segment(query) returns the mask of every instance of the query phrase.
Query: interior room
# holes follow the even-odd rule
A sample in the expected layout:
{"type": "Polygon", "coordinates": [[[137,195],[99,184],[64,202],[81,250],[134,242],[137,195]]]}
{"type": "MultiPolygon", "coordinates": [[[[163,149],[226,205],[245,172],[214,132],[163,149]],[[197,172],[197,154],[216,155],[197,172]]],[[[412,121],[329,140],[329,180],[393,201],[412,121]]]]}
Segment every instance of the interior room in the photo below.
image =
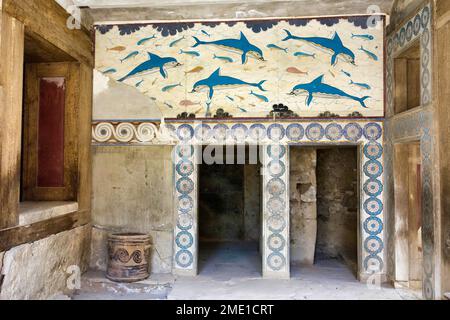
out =
{"type": "Polygon", "coordinates": [[[213,146],[215,154],[223,152],[222,164],[214,164],[210,165],[203,163],[199,169],[199,271],[199,275],[210,274],[225,276],[237,273],[243,277],[262,277],[260,244],[261,234],[261,183],[260,162],[249,164],[249,147],[239,149],[235,147],[213,146]],[[239,151],[244,151],[245,155],[238,155],[239,151]],[[238,161],[238,157],[242,157],[242,161],[238,161]]]}
{"type": "MultiPolygon", "coordinates": [[[[358,274],[358,261],[357,257],[359,204],[358,199],[358,162],[356,146],[330,146],[306,147],[292,146],[291,151],[290,173],[291,203],[291,262],[292,268],[301,274],[304,267],[331,268],[336,268],[335,278],[339,278],[339,272],[350,273],[355,279],[358,274]]],[[[332,279],[334,275],[329,275],[332,279]]]]}

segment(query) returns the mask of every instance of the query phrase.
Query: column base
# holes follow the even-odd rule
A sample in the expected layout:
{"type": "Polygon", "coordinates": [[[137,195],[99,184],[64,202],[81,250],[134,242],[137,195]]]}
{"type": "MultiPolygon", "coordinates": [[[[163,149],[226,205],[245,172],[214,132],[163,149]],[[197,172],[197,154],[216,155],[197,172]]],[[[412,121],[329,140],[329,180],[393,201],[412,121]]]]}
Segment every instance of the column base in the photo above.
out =
{"type": "Polygon", "coordinates": [[[172,272],[173,275],[187,277],[195,277],[199,274],[198,273],[196,269],[173,269],[172,272]]]}
{"type": "Polygon", "coordinates": [[[286,280],[290,279],[290,272],[279,272],[267,271],[263,271],[263,278],[266,279],[275,279],[286,280]]]}

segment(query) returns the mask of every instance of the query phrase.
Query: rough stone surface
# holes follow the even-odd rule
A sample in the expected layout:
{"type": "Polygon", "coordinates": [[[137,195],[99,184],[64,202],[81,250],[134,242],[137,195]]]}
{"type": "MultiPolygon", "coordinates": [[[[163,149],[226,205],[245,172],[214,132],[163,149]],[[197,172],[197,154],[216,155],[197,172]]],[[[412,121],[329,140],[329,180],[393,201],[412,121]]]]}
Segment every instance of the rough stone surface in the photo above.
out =
{"type": "Polygon", "coordinates": [[[89,255],[90,232],[91,226],[88,225],[68,231],[60,233],[32,243],[18,246],[4,253],[3,264],[1,271],[3,278],[3,283],[1,287],[0,300],[9,300],[48,299],[60,293],[66,293],[70,291],[67,285],[67,282],[71,274],[67,273],[69,266],[78,266],[81,272],[87,271],[89,255]]]}
{"type": "Polygon", "coordinates": [[[317,150],[317,178],[318,192],[317,196],[318,206],[318,221],[317,254],[332,257],[338,257],[343,258],[355,268],[357,261],[357,236],[358,214],[358,202],[357,189],[358,185],[357,172],[357,152],[356,148],[331,148],[317,150]]]}
{"type": "Polygon", "coordinates": [[[150,234],[152,241],[151,261],[150,270],[157,273],[170,273],[172,268],[173,224],[174,219],[173,198],[173,167],[171,158],[172,146],[152,146],[150,147],[95,147],[93,154],[93,222],[94,226],[93,231],[92,251],[90,264],[93,269],[106,270],[107,259],[106,261],[107,236],[108,232],[137,232],[150,234]]]}
{"type": "MultiPolygon", "coordinates": [[[[366,14],[369,6],[366,0],[298,0],[292,1],[254,0],[242,2],[234,1],[222,1],[212,0],[190,1],[174,0],[166,2],[158,2],[143,0],[133,1],[137,7],[131,8],[128,1],[125,8],[111,8],[115,6],[108,0],[101,1],[95,0],[89,0],[96,3],[89,9],[84,9],[83,13],[91,18],[85,20],[102,21],[123,21],[181,19],[216,19],[233,18],[305,16],[357,14],[366,14]]],[[[389,14],[394,0],[372,0],[369,5],[375,5],[382,12],[389,14]]],[[[121,5],[125,0],[115,0],[116,7],[121,5]]]]}
{"type": "Polygon", "coordinates": [[[305,300],[323,299],[328,300],[344,299],[348,300],[363,299],[361,300],[419,299],[408,289],[395,289],[387,284],[370,288],[364,283],[358,281],[345,264],[336,259],[321,260],[313,266],[294,266],[291,271],[291,279],[285,280],[262,279],[261,274],[261,258],[256,245],[252,244],[223,242],[218,246],[214,245],[201,251],[200,260],[202,266],[198,277],[174,277],[170,275],[158,275],[152,274],[149,279],[135,284],[121,284],[113,283],[104,278],[103,274],[96,272],[89,272],[83,275],[81,289],[71,297],[75,300],[109,300],[113,299],[122,300],[132,299],[207,300],[305,300]]]}
{"type": "Polygon", "coordinates": [[[202,164],[200,168],[199,199],[199,216],[200,236],[201,240],[216,241],[258,241],[260,233],[260,191],[261,177],[258,170],[259,166],[255,165],[226,164],[222,165],[212,165],[202,164]]]}
{"type": "Polygon", "coordinates": [[[291,262],[309,265],[314,264],[314,258],[316,242],[317,226],[317,213],[316,192],[317,188],[316,173],[316,148],[302,148],[292,147],[290,157],[290,193],[291,241],[291,262]]]}

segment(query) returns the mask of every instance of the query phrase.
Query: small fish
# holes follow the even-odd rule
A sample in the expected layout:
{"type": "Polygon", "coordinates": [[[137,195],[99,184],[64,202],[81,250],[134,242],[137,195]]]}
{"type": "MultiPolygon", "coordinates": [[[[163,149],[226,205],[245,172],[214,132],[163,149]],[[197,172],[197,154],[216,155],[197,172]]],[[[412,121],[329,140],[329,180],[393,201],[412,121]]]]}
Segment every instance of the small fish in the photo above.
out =
{"type": "Polygon", "coordinates": [[[127,60],[138,55],[139,53],[138,51],[134,51],[132,52],[122,59],[120,59],[121,63],[122,63],[127,60]]]}
{"type": "Polygon", "coordinates": [[[152,97],[150,97],[151,100],[156,101],[157,99],[158,98],[152,97]]]}
{"type": "Polygon", "coordinates": [[[198,105],[201,103],[197,102],[193,102],[189,100],[183,100],[180,102],[180,106],[186,106],[184,107],[198,105]]]}
{"type": "Polygon", "coordinates": [[[156,78],[155,78],[152,83],[152,85],[156,85],[154,84],[156,83],[158,79],[156,78]]]}
{"type": "Polygon", "coordinates": [[[197,73],[201,71],[205,69],[201,66],[198,66],[194,68],[189,71],[185,72],[185,74],[196,73],[197,73]]]}
{"type": "Polygon", "coordinates": [[[242,112],[247,113],[247,110],[240,107],[236,107],[242,112]]]}
{"type": "Polygon", "coordinates": [[[288,52],[288,49],[286,48],[282,48],[274,44],[269,44],[268,43],[267,48],[271,49],[275,49],[283,51],[286,53],[288,52]]]}
{"type": "Polygon", "coordinates": [[[173,109],[173,106],[166,102],[164,102],[164,106],[165,105],[171,109],[173,109]]]}
{"type": "Polygon", "coordinates": [[[303,52],[295,52],[294,55],[295,56],[297,57],[302,56],[316,58],[316,54],[314,54],[303,52]]]}
{"type": "Polygon", "coordinates": [[[367,50],[362,46],[359,49],[359,50],[364,52],[371,58],[376,61],[378,61],[378,59],[377,55],[376,55],[373,53],[367,50]]]}
{"type": "Polygon", "coordinates": [[[144,79],[135,84],[135,87],[139,87],[144,81],[144,79]]]}
{"type": "Polygon", "coordinates": [[[101,72],[104,74],[108,74],[115,73],[118,71],[114,68],[109,68],[111,69],[108,69],[104,71],[101,72]]]}
{"type": "Polygon", "coordinates": [[[169,47],[173,47],[174,46],[179,42],[184,39],[185,39],[185,36],[182,36],[182,37],[176,40],[172,41],[169,45],[169,47]]]}
{"type": "Polygon", "coordinates": [[[127,47],[121,46],[117,46],[115,47],[106,49],[109,51],[114,51],[121,52],[127,49],[125,48],[127,47]]]}
{"type": "Polygon", "coordinates": [[[306,74],[304,75],[308,74],[308,72],[304,72],[300,70],[295,67],[290,67],[286,69],[286,72],[296,74],[306,74]]]}
{"type": "Polygon", "coordinates": [[[353,34],[353,32],[351,37],[352,39],[355,38],[359,38],[367,40],[374,40],[374,36],[367,34],[357,35],[359,34],[353,34]]]}
{"type": "Polygon", "coordinates": [[[205,30],[201,30],[201,32],[205,35],[209,37],[211,37],[211,35],[207,32],[205,30]]]}
{"type": "Polygon", "coordinates": [[[254,93],[252,90],[250,93],[250,95],[252,95],[265,102],[269,102],[269,99],[266,97],[262,95],[254,93]]]}
{"type": "Polygon", "coordinates": [[[182,86],[182,84],[180,83],[177,84],[169,85],[162,88],[162,92],[166,92],[171,90],[179,86],[182,86]]]}
{"type": "Polygon", "coordinates": [[[235,96],[238,97],[241,101],[244,100],[245,100],[245,98],[241,96],[235,96]]]}
{"type": "Polygon", "coordinates": [[[200,53],[195,51],[185,51],[181,49],[179,53],[182,54],[187,54],[193,56],[199,57],[200,55],[200,53]]]}
{"type": "Polygon", "coordinates": [[[336,75],[330,70],[329,71],[329,72],[335,79],[336,75]]]}
{"type": "Polygon", "coordinates": [[[352,81],[354,80],[351,80],[350,83],[351,85],[355,85],[363,88],[369,90],[371,89],[371,86],[367,84],[363,83],[356,83],[352,81]]]}
{"type": "Polygon", "coordinates": [[[235,61],[232,58],[224,56],[217,56],[215,53],[213,58],[216,59],[223,60],[231,63],[231,62],[235,61]]]}
{"type": "Polygon", "coordinates": [[[234,102],[235,101],[234,98],[230,97],[231,96],[226,96],[229,100],[234,102]]]}
{"type": "Polygon", "coordinates": [[[148,41],[156,38],[156,35],[153,35],[153,36],[142,39],[137,42],[137,45],[142,45],[146,43],[148,41]]]}
{"type": "Polygon", "coordinates": [[[347,76],[347,77],[351,77],[351,74],[347,72],[342,69],[341,68],[341,72],[347,76]]]}

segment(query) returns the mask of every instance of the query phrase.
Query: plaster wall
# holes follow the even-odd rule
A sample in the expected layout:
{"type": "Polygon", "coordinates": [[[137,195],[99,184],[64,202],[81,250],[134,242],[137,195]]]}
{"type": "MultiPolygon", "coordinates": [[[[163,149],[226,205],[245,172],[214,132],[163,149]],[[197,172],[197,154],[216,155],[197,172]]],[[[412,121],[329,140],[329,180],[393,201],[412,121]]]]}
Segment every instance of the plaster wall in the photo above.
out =
{"type": "Polygon", "coordinates": [[[113,232],[140,232],[150,234],[152,240],[151,263],[150,270],[154,273],[171,273],[173,230],[173,201],[172,197],[173,169],[171,158],[172,146],[152,146],[150,147],[95,147],[93,151],[93,194],[92,211],[93,227],[91,265],[94,269],[105,270],[107,261],[107,234],[113,232]]]}

